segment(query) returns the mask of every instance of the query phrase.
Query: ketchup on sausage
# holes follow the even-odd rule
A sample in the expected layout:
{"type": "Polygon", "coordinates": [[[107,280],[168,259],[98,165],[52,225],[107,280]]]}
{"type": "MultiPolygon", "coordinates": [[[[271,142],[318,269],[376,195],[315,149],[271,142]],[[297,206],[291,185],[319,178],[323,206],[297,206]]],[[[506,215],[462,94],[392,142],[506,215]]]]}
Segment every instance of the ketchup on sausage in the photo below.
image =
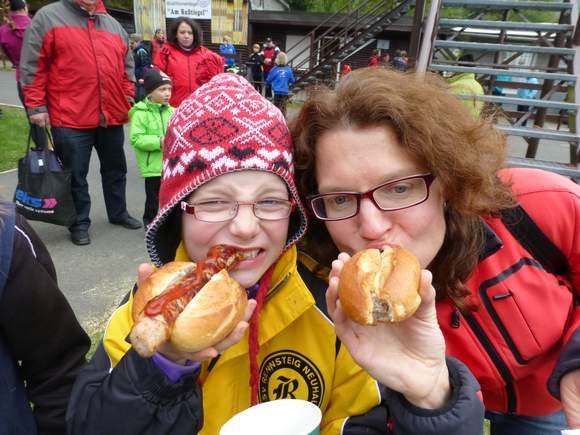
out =
{"type": "Polygon", "coordinates": [[[150,300],[147,304],[144,311],[146,315],[152,317],[163,313],[165,317],[176,317],[176,314],[172,315],[170,303],[187,296],[187,302],[189,302],[209,280],[215,274],[223,269],[230,270],[242,259],[243,254],[231,246],[221,245],[217,245],[209,249],[207,260],[196,263],[196,269],[178,282],[162,293],[150,300]]]}

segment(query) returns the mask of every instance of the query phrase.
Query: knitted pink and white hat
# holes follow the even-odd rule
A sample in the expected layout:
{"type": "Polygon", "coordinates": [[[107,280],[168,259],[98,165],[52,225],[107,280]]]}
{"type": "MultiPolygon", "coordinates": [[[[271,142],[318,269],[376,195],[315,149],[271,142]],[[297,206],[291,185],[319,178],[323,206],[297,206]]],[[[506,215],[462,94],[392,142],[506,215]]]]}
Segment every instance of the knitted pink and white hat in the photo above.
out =
{"type": "Polygon", "coordinates": [[[181,238],[181,225],[179,203],[197,188],[220,175],[234,171],[251,170],[267,171],[278,175],[284,180],[296,205],[291,215],[286,248],[298,241],[305,233],[307,224],[306,212],[296,189],[293,177],[294,172],[292,142],[284,117],[276,107],[263,97],[242,77],[234,74],[224,73],[216,76],[185,99],[174,112],[169,122],[164,140],[162,178],[159,199],[159,212],[148,228],[146,238],[147,248],[153,264],[160,265],[173,260],[181,238]]]}

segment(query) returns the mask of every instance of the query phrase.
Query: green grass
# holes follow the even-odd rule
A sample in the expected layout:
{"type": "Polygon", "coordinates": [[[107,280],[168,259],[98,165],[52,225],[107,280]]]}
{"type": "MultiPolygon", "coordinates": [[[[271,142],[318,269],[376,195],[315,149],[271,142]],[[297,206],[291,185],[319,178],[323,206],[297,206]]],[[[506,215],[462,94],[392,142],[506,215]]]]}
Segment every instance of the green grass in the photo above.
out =
{"type": "Polygon", "coordinates": [[[103,336],[104,330],[100,330],[90,334],[91,344],[91,346],[86,356],[87,360],[90,360],[92,357],[103,336]]]}
{"type": "Polygon", "coordinates": [[[28,123],[23,109],[8,107],[0,105],[2,112],[0,116],[0,171],[16,168],[18,159],[24,155],[26,148],[26,143],[28,136],[28,123]]]}

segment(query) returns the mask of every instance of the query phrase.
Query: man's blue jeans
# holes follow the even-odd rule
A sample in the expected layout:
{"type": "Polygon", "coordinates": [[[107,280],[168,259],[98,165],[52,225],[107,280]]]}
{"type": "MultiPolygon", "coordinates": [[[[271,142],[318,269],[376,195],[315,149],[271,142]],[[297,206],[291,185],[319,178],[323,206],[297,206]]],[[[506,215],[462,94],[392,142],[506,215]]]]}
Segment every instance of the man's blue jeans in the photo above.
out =
{"type": "Polygon", "coordinates": [[[491,423],[491,435],[561,435],[561,430],[568,428],[563,410],[550,415],[539,417],[520,416],[507,414],[503,414],[492,412],[486,412],[485,416],[491,423]]]}
{"type": "Polygon", "coordinates": [[[65,167],[71,170],[71,182],[72,194],[77,214],[76,222],[69,227],[69,231],[87,230],[91,222],[89,217],[91,204],[87,180],[92,149],[95,148],[100,161],[100,169],[102,185],[108,219],[112,222],[121,222],[127,218],[126,201],[126,179],[127,165],[123,147],[124,139],[123,126],[111,126],[92,129],[78,129],[57,127],[51,128],[56,152],[65,167]]]}

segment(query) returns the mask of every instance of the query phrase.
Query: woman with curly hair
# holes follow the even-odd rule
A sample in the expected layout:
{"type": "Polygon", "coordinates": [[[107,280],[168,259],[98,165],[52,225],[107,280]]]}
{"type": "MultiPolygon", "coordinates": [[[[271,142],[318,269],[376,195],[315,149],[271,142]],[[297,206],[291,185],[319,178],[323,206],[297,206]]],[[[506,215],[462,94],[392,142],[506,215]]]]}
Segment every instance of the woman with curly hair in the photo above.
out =
{"type": "MultiPolygon", "coordinates": [[[[321,90],[308,99],[290,127],[296,146],[297,183],[314,216],[306,244],[307,251],[322,265],[332,267],[328,299],[334,306],[339,271],[346,260],[357,251],[389,244],[401,245],[416,253],[423,268],[431,271],[436,295],[436,314],[445,338],[447,353],[465,362],[479,380],[493,434],[558,434],[567,425],[580,428],[580,312],[574,302],[580,288],[580,187],[560,176],[538,170],[506,168],[506,138],[486,120],[473,118],[440,78],[429,74],[424,80],[413,74],[373,68],[354,71],[338,83],[336,89],[321,90]],[[532,246],[539,242],[547,249],[539,253],[556,253],[562,267],[548,267],[554,258],[539,258],[532,246]],[[526,230],[525,234],[512,234],[513,229],[526,230]]],[[[360,348],[378,333],[396,337],[402,325],[398,324],[371,329],[349,323],[337,307],[334,316],[343,339],[358,342],[360,348]]],[[[373,354],[354,353],[353,358],[368,367],[370,359],[379,361],[383,351],[378,346],[373,354]]],[[[420,323],[416,315],[407,322],[420,323]]]]}

